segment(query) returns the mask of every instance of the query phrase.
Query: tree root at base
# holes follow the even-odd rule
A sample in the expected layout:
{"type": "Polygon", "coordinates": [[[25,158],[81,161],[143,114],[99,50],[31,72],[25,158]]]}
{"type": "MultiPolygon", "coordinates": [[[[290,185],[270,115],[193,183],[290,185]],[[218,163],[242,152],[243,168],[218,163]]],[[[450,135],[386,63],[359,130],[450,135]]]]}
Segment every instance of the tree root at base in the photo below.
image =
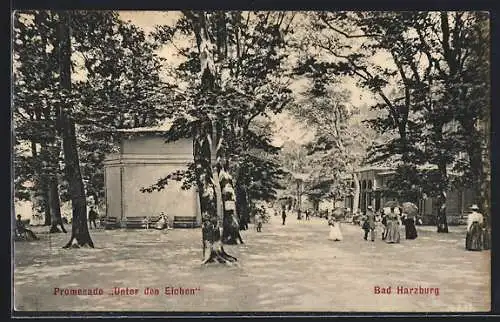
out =
{"type": "Polygon", "coordinates": [[[207,258],[206,257],[202,263],[202,265],[204,265],[210,263],[216,262],[225,264],[232,263],[237,261],[237,258],[230,255],[225,252],[222,246],[217,249],[211,249],[210,253],[207,258]]]}
{"type": "Polygon", "coordinates": [[[90,240],[78,241],[78,239],[73,236],[69,239],[71,240],[64,246],[62,247],[65,249],[72,248],[76,248],[87,247],[94,248],[94,245],[92,241],[90,240]]]}
{"type": "Polygon", "coordinates": [[[61,230],[56,226],[51,226],[50,231],[49,229],[49,233],[60,233],[63,231],[61,230]]]}

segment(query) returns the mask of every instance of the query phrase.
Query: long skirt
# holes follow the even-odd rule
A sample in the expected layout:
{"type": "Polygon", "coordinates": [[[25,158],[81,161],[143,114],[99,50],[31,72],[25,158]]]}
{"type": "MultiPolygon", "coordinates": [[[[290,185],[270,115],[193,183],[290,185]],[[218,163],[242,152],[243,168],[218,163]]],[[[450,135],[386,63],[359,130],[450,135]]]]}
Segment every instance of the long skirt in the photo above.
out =
{"type": "Polygon", "coordinates": [[[386,240],[385,238],[386,243],[398,243],[400,242],[400,238],[399,225],[397,221],[389,221],[388,220],[387,225],[386,240]]]}
{"type": "Polygon", "coordinates": [[[342,241],[343,237],[338,223],[335,223],[335,225],[330,225],[330,230],[328,239],[330,240],[337,241],[342,241]]]}
{"type": "Polygon", "coordinates": [[[483,250],[487,250],[491,249],[491,233],[489,229],[487,227],[484,231],[483,229],[483,250]]]}
{"type": "Polygon", "coordinates": [[[466,235],[466,249],[472,251],[481,251],[483,247],[482,242],[482,230],[480,226],[477,222],[474,222],[471,226],[466,235]]]}
{"type": "Polygon", "coordinates": [[[407,219],[405,222],[405,238],[408,239],[416,239],[417,237],[417,232],[414,221],[413,219],[407,219]]]}

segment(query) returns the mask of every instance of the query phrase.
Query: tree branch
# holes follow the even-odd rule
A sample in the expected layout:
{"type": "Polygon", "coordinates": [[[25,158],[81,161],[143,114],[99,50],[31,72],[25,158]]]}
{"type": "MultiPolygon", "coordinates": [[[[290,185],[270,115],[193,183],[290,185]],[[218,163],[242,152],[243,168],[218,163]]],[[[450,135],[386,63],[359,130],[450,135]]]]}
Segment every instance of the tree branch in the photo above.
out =
{"type": "MultiPolygon", "coordinates": [[[[336,57],[346,59],[354,68],[353,72],[359,76],[363,79],[367,81],[375,77],[364,67],[358,65],[351,59],[347,56],[337,54],[329,47],[323,45],[319,42],[318,46],[329,51],[333,55],[336,57]],[[360,70],[367,74],[365,75],[361,74],[359,71],[360,70]]],[[[384,101],[388,107],[390,112],[398,123],[400,118],[399,114],[396,109],[392,103],[381,89],[377,88],[375,91],[384,101]]]]}
{"type": "Polygon", "coordinates": [[[342,35],[347,38],[364,38],[375,37],[373,38],[381,37],[381,35],[375,34],[365,34],[355,35],[351,35],[333,26],[327,21],[325,17],[321,17],[321,20],[332,30],[342,35]]]}

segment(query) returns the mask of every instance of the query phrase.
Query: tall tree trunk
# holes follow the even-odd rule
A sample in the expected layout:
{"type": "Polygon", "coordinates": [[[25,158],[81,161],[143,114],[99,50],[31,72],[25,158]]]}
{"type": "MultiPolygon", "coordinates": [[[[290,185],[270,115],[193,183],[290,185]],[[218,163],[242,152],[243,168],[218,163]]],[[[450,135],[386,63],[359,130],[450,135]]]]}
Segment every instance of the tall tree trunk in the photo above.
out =
{"type": "Polygon", "coordinates": [[[45,188],[44,199],[45,197],[46,221],[48,216],[48,222],[50,226],[49,232],[52,233],[61,232],[57,226],[59,225],[64,229],[61,216],[61,209],[59,197],[58,176],[58,162],[59,148],[54,144],[47,145],[43,145],[40,153],[44,161],[44,166],[42,178],[45,188]]]}
{"type": "MultiPolygon", "coordinates": [[[[223,218],[222,195],[218,173],[222,166],[218,163],[221,159],[219,153],[222,143],[222,129],[215,115],[206,115],[204,119],[200,121],[199,127],[194,136],[194,155],[202,221],[202,232],[204,264],[212,262],[227,263],[236,261],[236,258],[226,253],[222,245],[223,225],[223,218]]],[[[207,95],[213,95],[217,88],[214,60],[215,47],[211,40],[209,23],[205,12],[185,13],[192,21],[198,43],[201,66],[201,91],[207,95]]]]}
{"type": "Polygon", "coordinates": [[[360,189],[359,179],[358,178],[357,173],[353,172],[352,177],[353,175],[354,187],[354,192],[352,209],[352,213],[355,213],[359,207],[360,189]]]}
{"type": "Polygon", "coordinates": [[[49,189],[48,189],[47,185],[44,185],[44,206],[44,226],[50,226],[52,223],[52,217],[50,203],[49,189]]]}
{"type": "Polygon", "coordinates": [[[249,207],[248,194],[245,185],[242,181],[241,177],[238,176],[235,187],[236,193],[236,210],[239,218],[240,230],[246,230],[249,222],[250,222],[250,216],[249,207]]]}
{"type": "MultiPolygon", "coordinates": [[[[75,123],[71,115],[71,108],[67,101],[60,106],[59,113],[60,123],[63,142],[63,148],[66,174],[69,185],[69,189],[72,206],[72,229],[71,238],[64,248],[86,246],[95,247],[89,233],[87,220],[86,199],[84,187],[79,164],[75,123]]],[[[70,26],[70,13],[66,11],[59,11],[59,18],[60,16],[58,37],[59,45],[59,54],[60,84],[63,92],[69,93],[71,89],[71,49],[70,26]]]]}
{"type": "Polygon", "coordinates": [[[31,145],[32,163],[34,180],[33,181],[33,189],[31,193],[32,214],[37,218],[44,212],[44,225],[48,227],[51,223],[50,210],[48,206],[47,190],[47,186],[43,174],[43,170],[40,166],[44,157],[43,152],[43,148],[38,154],[36,143],[33,139],[31,145]]]}
{"type": "MultiPolygon", "coordinates": [[[[490,238],[489,234],[491,230],[491,145],[491,110],[492,106],[490,96],[491,98],[491,82],[489,81],[491,78],[491,62],[490,64],[491,48],[488,46],[484,46],[484,51],[480,57],[483,57],[482,61],[485,65],[484,72],[481,77],[484,81],[486,102],[483,107],[484,111],[479,119],[478,126],[482,139],[480,143],[481,149],[481,170],[481,178],[480,182],[481,190],[480,201],[479,205],[485,217],[485,222],[488,238],[490,238]]],[[[487,13],[482,13],[482,18],[479,22],[481,39],[490,41],[490,20],[487,13]]],[[[485,244],[485,248],[489,248],[490,244],[488,239],[488,245],[485,244]]]]}
{"type": "Polygon", "coordinates": [[[223,219],[223,232],[222,239],[223,243],[228,244],[237,244],[238,240],[242,241],[239,231],[239,221],[237,217],[236,206],[236,194],[234,190],[233,179],[229,173],[226,166],[223,166],[219,172],[219,180],[222,191],[223,219]]]}
{"type": "Polygon", "coordinates": [[[206,121],[200,127],[194,137],[194,155],[196,170],[198,193],[199,193],[202,223],[202,235],[204,264],[216,261],[220,263],[232,262],[237,259],[225,253],[222,243],[223,227],[223,214],[221,192],[218,175],[218,169],[213,165],[212,155],[215,151],[212,145],[213,139],[217,139],[211,132],[212,125],[210,121],[206,121]]]}
{"type": "Polygon", "coordinates": [[[441,190],[440,195],[437,200],[438,200],[437,223],[437,233],[448,233],[448,227],[446,213],[446,209],[447,193],[446,184],[444,184],[447,180],[447,172],[446,163],[443,162],[438,165],[438,169],[440,173],[441,180],[441,190]]]}
{"type": "Polygon", "coordinates": [[[482,145],[482,156],[481,173],[482,173],[480,202],[479,205],[483,214],[484,214],[485,231],[483,247],[485,249],[491,249],[491,209],[490,205],[491,201],[491,182],[490,145],[490,120],[489,115],[486,115],[484,120],[480,121],[482,133],[484,138],[484,141],[482,145]]]}
{"type": "Polygon", "coordinates": [[[485,115],[484,119],[480,119],[478,128],[475,127],[474,121],[469,118],[464,118],[461,121],[461,125],[464,129],[466,133],[477,133],[477,135],[470,135],[467,143],[467,152],[469,159],[469,166],[472,173],[472,187],[474,194],[474,203],[478,204],[485,217],[485,224],[489,229],[490,221],[489,215],[490,213],[490,161],[490,142],[490,131],[489,116],[485,115]],[[474,139],[477,137],[482,139],[474,139]]]}
{"type": "Polygon", "coordinates": [[[59,193],[59,189],[58,184],[57,177],[53,176],[50,176],[49,181],[49,202],[51,217],[51,224],[50,233],[58,233],[62,231],[57,227],[59,224],[65,233],[66,231],[62,220],[61,211],[59,193]]]}
{"type": "MultiPolygon", "coordinates": [[[[44,182],[40,179],[35,179],[34,181],[33,190],[30,191],[31,210],[34,218],[38,218],[44,213],[47,208],[45,205],[45,198],[44,193],[45,191],[44,186],[44,182]]],[[[44,225],[47,225],[47,218],[45,218],[44,225]]],[[[50,215],[49,217],[49,221],[48,225],[50,225],[50,215]]]]}
{"type": "Polygon", "coordinates": [[[314,211],[319,211],[319,205],[320,201],[318,200],[314,200],[313,203],[313,207],[314,211]]]}

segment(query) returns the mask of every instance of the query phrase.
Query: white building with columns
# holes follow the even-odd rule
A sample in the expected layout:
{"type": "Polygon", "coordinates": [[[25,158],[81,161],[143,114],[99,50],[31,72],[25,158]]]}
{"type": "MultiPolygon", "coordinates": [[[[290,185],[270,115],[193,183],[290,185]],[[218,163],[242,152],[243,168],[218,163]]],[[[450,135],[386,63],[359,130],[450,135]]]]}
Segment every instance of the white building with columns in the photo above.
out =
{"type": "Polygon", "coordinates": [[[108,155],[104,163],[105,173],[106,216],[117,218],[119,222],[128,217],[158,216],[163,211],[172,223],[174,216],[196,216],[199,224],[201,221],[198,196],[195,187],[185,191],[181,187],[183,183],[171,179],[162,191],[141,192],[141,188],[149,187],[172,172],[185,169],[193,159],[192,140],[188,138],[166,143],[161,134],[165,132],[166,128],[136,128],[120,130],[119,153],[108,155]]]}

